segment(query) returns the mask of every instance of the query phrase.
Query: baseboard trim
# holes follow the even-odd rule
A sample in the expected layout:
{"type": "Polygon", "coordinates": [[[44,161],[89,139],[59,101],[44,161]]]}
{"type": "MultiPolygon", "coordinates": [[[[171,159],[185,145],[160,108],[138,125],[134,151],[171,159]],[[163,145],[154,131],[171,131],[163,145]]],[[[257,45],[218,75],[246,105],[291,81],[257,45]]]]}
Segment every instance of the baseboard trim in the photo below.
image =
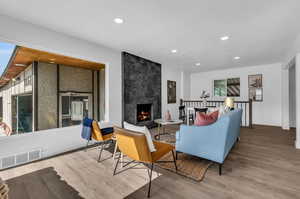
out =
{"type": "Polygon", "coordinates": [[[288,130],[286,131],[290,130],[290,127],[282,127],[283,130],[288,130]]]}
{"type": "Polygon", "coordinates": [[[298,142],[297,141],[296,139],[295,144],[296,149],[300,149],[300,143],[298,142]]]}
{"type": "Polygon", "coordinates": [[[253,127],[256,126],[260,127],[258,126],[263,127],[271,127],[282,128],[282,126],[276,125],[262,124],[253,124],[252,123],[253,127]]]}

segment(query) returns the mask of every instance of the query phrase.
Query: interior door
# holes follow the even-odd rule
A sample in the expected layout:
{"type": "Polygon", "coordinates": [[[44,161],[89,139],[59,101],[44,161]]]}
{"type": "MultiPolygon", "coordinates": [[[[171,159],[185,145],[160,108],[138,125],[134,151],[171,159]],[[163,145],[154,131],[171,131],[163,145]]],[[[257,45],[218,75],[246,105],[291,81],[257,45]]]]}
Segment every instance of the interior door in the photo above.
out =
{"type": "Polygon", "coordinates": [[[13,134],[18,134],[23,133],[32,132],[32,95],[22,95],[18,96],[12,96],[12,130],[13,134]]]}
{"type": "Polygon", "coordinates": [[[18,96],[18,132],[21,133],[19,132],[23,133],[32,132],[32,95],[26,95],[22,96],[18,96]]]}
{"type": "Polygon", "coordinates": [[[91,99],[92,95],[90,94],[89,94],[67,93],[69,94],[61,94],[60,107],[60,127],[64,127],[68,126],[77,125],[81,124],[84,117],[92,117],[92,106],[91,99]]]}

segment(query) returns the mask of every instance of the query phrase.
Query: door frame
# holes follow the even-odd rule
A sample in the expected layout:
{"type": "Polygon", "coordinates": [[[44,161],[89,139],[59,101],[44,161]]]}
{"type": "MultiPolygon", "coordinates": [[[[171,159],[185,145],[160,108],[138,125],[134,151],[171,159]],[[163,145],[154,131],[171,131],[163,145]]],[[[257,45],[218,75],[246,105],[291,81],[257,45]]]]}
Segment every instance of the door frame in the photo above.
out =
{"type": "MultiPolygon", "coordinates": [[[[14,133],[19,134],[19,108],[18,101],[19,101],[18,97],[27,96],[31,96],[31,98],[33,94],[31,92],[27,92],[29,93],[15,94],[11,95],[11,131],[13,128],[13,104],[12,102],[14,97],[17,97],[16,108],[16,132],[14,133]]],[[[32,128],[31,132],[34,132],[33,128],[34,122],[34,116],[33,118],[34,111],[33,100],[32,102],[32,128]]]]}
{"type": "Polygon", "coordinates": [[[60,92],[59,95],[59,112],[58,116],[59,120],[59,128],[62,128],[62,96],[76,96],[74,97],[79,96],[84,96],[88,97],[88,115],[91,119],[92,118],[93,110],[94,104],[93,106],[92,99],[93,97],[92,93],[88,92],[85,93],[81,92],[60,92]]]}

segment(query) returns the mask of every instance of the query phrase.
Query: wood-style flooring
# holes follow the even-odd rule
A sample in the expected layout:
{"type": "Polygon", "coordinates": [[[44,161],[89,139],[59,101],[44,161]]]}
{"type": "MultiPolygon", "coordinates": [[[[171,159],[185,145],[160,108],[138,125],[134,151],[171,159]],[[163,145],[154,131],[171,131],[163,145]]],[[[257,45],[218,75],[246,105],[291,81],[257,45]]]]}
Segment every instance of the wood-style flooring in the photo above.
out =
{"type": "MultiPolygon", "coordinates": [[[[234,198],[241,199],[248,198],[270,198],[291,199],[300,198],[300,150],[294,149],[295,131],[284,131],[277,127],[255,126],[253,129],[241,129],[241,141],[233,148],[223,166],[223,175],[219,177],[217,165],[213,165],[209,168],[203,181],[201,182],[196,182],[173,173],[156,167],[152,186],[151,199],[195,198],[199,199],[234,198]]],[[[128,170],[113,177],[113,160],[109,159],[100,163],[96,162],[98,153],[97,149],[90,149],[86,152],[82,151],[67,154],[0,172],[0,176],[5,180],[10,179],[46,168],[53,167],[59,176],[78,192],[80,196],[87,199],[139,198],[146,198],[146,194],[148,178],[147,171],[140,166],[139,168],[128,170]]],[[[104,152],[103,156],[109,156],[109,152],[104,152]]],[[[36,199],[29,194],[29,199],[36,199]]],[[[54,183],[45,181],[45,187],[49,183],[54,183]]],[[[43,198],[43,192],[39,195],[43,198]]],[[[31,190],[23,189],[29,192],[31,190]]]]}

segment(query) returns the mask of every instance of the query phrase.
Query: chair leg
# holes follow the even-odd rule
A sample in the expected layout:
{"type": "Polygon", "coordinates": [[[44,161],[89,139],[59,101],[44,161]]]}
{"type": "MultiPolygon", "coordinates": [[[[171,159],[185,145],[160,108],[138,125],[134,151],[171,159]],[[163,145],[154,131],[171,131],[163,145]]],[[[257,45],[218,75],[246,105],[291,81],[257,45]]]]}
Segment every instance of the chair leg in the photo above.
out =
{"type": "Polygon", "coordinates": [[[116,152],[117,154],[117,147],[118,149],[117,144],[117,142],[115,142],[115,146],[113,156],[113,160],[115,160],[116,152]]]}
{"type": "Polygon", "coordinates": [[[179,152],[175,151],[175,159],[178,160],[178,153],[179,152]]]}
{"type": "Polygon", "coordinates": [[[121,154],[119,154],[116,165],[115,166],[113,174],[114,176],[116,173],[116,171],[121,157],[121,154]]]}
{"type": "Polygon", "coordinates": [[[222,174],[222,164],[219,164],[219,176],[223,175],[222,174]]]}
{"type": "MultiPolygon", "coordinates": [[[[176,162],[177,158],[175,158],[174,151],[172,149],[172,153],[174,164],[176,170],[177,172],[177,166],[176,162]]],[[[177,156],[177,151],[176,154],[177,156]]]]}
{"type": "Polygon", "coordinates": [[[149,199],[150,195],[151,185],[152,178],[153,164],[152,162],[151,164],[151,168],[149,178],[150,178],[148,190],[148,194],[147,196],[149,199]]]}
{"type": "Polygon", "coordinates": [[[100,162],[101,157],[103,149],[104,149],[104,143],[105,142],[101,143],[101,148],[99,153],[98,162],[100,162]]]}
{"type": "Polygon", "coordinates": [[[88,140],[86,146],[85,150],[86,152],[90,141],[91,140],[88,140]]]}

